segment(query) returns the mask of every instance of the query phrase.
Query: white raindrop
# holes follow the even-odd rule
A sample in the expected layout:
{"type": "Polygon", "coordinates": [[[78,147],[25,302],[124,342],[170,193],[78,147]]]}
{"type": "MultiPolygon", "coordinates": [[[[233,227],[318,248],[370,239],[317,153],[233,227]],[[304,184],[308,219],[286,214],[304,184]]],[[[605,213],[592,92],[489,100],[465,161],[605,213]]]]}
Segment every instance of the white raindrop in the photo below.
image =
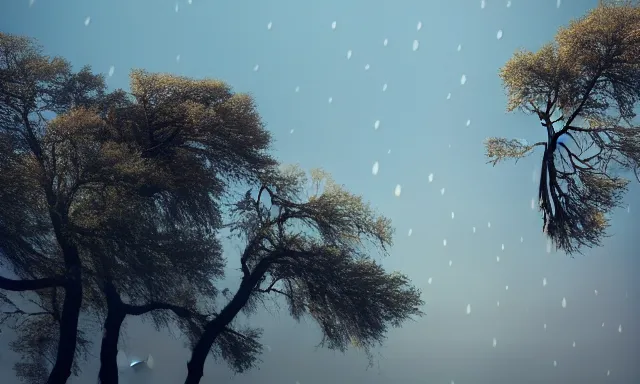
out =
{"type": "Polygon", "coordinates": [[[433,182],[434,176],[433,172],[432,174],[431,172],[428,177],[428,179],[429,183],[433,182]]]}
{"type": "Polygon", "coordinates": [[[401,189],[402,189],[400,184],[399,184],[395,186],[394,194],[397,198],[398,197],[401,195],[401,189]]]}
{"type": "Polygon", "coordinates": [[[270,21],[267,25],[267,29],[270,30],[272,29],[272,22],[270,21]]]}
{"type": "Polygon", "coordinates": [[[494,348],[497,346],[497,339],[495,338],[493,338],[492,345],[494,348]]]}
{"type": "Polygon", "coordinates": [[[491,228],[491,222],[488,222],[487,225],[488,228],[491,228]]]}
{"type": "Polygon", "coordinates": [[[498,30],[496,36],[496,37],[499,41],[503,36],[503,32],[502,30],[498,30]]]}
{"type": "Polygon", "coordinates": [[[376,163],[375,161],[372,167],[372,173],[374,176],[378,174],[379,168],[379,164],[376,160],[376,163]]]}
{"type": "Polygon", "coordinates": [[[545,323],[544,322],[543,327],[546,331],[547,327],[547,324],[545,323]]]}
{"type": "Polygon", "coordinates": [[[601,326],[604,327],[605,326],[605,322],[603,322],[601,326]]]}
{"type": "Polygon", "coordinates": [[[420,31],[422,28],[422,22],[420,21],[418,22],[416,27],[417,31],[420,31]]]}
{"type": "Polygon", "coordinates": [[[378,120],[377,119],[374,123],[374,128],[375,130],[379,129],[380,125],[380,121],[378,120]]]}
{"type": "Polygon", "coordinates": [[[449,265],[451,268],[452,264],[452,260],[449,260],[449,265]]]}
{"type": "Polygon", "coordinates": [[[500,260],[500,256],[497,256],[496,259],[497,262],[501,261],[500,260]]]}
{"type": "Polygon", "coordinates": [[[562,308],[566,308],[567,305],[566,298],[563,297],[562,302],[561,301],[562,308]]]}
{"type": "Polygon", "coordinates": [[[499,308],[500,304],[500,301],[497,301],[497,305],[499,308]]]}
{"type": "Polygon", "coordinates": [[[446,248],[447,244],[447,240],[445,239],[443,239],[443,246],[445,246],[446,248]]]}
{"type": "Polygon", "coordinates": [[[298,86],[296,86],[294,91],[297,93],[300,91],[300,87],[298,86]]]}
{"type": "Polygon", "coordinates": [[[447,100],[451,99],[451,93],[448,93],[446,98],[447,100]]]}
{"type": "Polygon", "coordinates": [[[328,98],[328,102],[330,105],[333,101],[333,98],[331,97],[328,98]]]}
{"type": "Polygon", "coordinates": [[[115,69],[116,68],[112,65],[112,67],[111,65],[108,72],[108,76],[110,77],[113,76],[115,69]]]}
{"type": "Polygon", "coordinates": [[[549,253],[551,253],[551,240],[547,240],[546,248],[546,252],[549,253]]]}
{"type": "Polygon", "coordinates": [[[291,129],[290,132],[290,134],[293,134],[294,133],[294,129],[291,129]]]}
{"type": "Polygon", "coordinates": [[[481,9],[484,9],[486,5],[486,1],[485,0],[481,0],[481,9]]]}
{"type": "Polygon", "coordinates": [[[509,286],[507,284],[505,287],[505,290],[509,290],[509,286]]]}
{"type": "Polygon", "coordinates": [[[347,59],[350,59],[352,56],[352,50],[348,50],[347,53],[347,59]]]}
{"type": "Polygon", "coordinates": [[[554,360],[553,363],[554,367],[558,366],[557,365],[557,361],[554,360]]]}
{"type": "Polygon", "coordinates": [[[473,233],[476,233],[476,227],[473,227],[472,230],[473,233]]]}
{"type": "Polygon", "coordinates": [[[414,40],[412,46],[413,51],[417,51],[419,48],[419,42],[418,40],[414,40]]]}
{"type": "Polygon", "coordinates": [[[84,25],[87,26],[89,25],[91,21],[91,17],[87,16],[84,21],[84,25]]]}
{"type": "Polygon", "coordinates": [[[412,235],[412,231],[411,227],[408,231],[408,236],[411,236],[412,235]]]}
{"type": "Polygon", "coordinates": [[[531,210],[534,210],[535,208],[535,200],[536,199],[532,198],[530,204],[531,210]]]}
{"type": "Polygon", "coordinates": [[[510,0],[508,2],[507,0],[506,7],[509,8],[510,8],[512,4],[510,0]]]}
{"type": "Polygon", "coordinates": [[[576,343],[577,342],[573,341],[572,346],[574,349],[576,347],[576,343]]]}
{"type": "Polygon", "coordinates": [[[337,22],[335,21],[333,21],[331,25],[332,30],[335,30],[337,25],[337,22]]]}
{"type": "Polygon", "coordinates": [[[192,0],[188,0],[188,4],[191,5],[192,4],[192,0]]]}
{"type": "Polygon", "coordinates": [[[524,240],[522,236],[521,235],[520,239],[521,244],[524,240]]]}
{"type": "Polygon", "coordinates": [[[453,212],[451,212],[451,218],[454,219],[455,217],[455,213],[453,212]]]}
{"type": "Polygon", "coordinates": [[[562,2],[561,0],[557,0],[556,4],[557,8],[560,8],[562,2]]]}
{"type": "Polygon", "coordinates": [[[175,8],[174,9],[176,13],[179,12],[179,3],[176,2],[175,4],[175,8]]]}
{"type": "Polygon", "coordinates": [[[545,278],[543,278],[542,284],[544,288],[547,284],[547,279],[545,278]]]}
{"type": "Polygon", "coordinates": [[[182,57],[178,54],[176,57],[176,62],[179,63],[181,58],[182,57]]]}
{"type": "Polygon", "coordinates": [[[467,80],[466,75],[463,74],[461,77],[460,82],[461,85],[465,85],[467,80]]]}
{"type": "Polygon", "coordinates": [[[469,303],[466,308],[466,314],[470,314],[471,312],[471,307],[469,303]]]}
{"type": "Polygon", "coordinates": [[[29,7],[32,7],[34,4],[35,0],[29,0],[29,7]]]}
{"type": "Polygon", "coordinates": [[[260,65],[256,64],[253,69],[254,72],[257,72],[259,70],[259,66],[260,65]]]}
{"type": "Polygon", "coordinates": [[[440,191],[441,195],[444,195],[445,191],[445,190],[444,186],[440,191]]]}
{"type": "Polygon", "coordinates": [[[386,91],[388,86],[386,82],[384,85],[383,83],[382,90],[384,92],[386,91]]]}
{"type": "Polygon", "coordinates": [[[609,376],[610,376],[610,370],[607,370],[607,371],[606,375],[609,376]]]}
{"type": "Polygon", "coordinates": [[[468,127],[469,125],[470,127],[471,121],[469,118],[466,122],[466,126],[468,127]]]}
{"type": "Polygon", "coordinates": [[[457,51],[460,52],[462,50],[462,46],[460,43],[457,47],[457,51]]]}
{"type": "Polygon", "coordinates": [[[431,285],[433,280],[432,277],[429,277],[428,280],[428,284],[431,285]]]}
{"type": "Polygon", "coordinates": [[[385,46],[385,48],[388,44],[388,40],[386,37],[383,41],[383,46],[385,46]]]}
{"type": "Polygon", "coordinates": [[[630,213],[630,205],[628,205],[627,208],[627,212],[630,213]]]}
{"type": "Polygon", "coordinates": [[[503,252],[505,248],[504,244],[501,244],[501,249],[503,252]]]}
{"type": "Polygon", "coordinates": [[[597,297],[598,293],[598,290],[596,289],[595,291],[594,289],[594,293],[597,297]]]}
{"type": "Polygon", "coordinates": [[[391,149],[389,149],[387,153],[387,154],[391,154],[391,149]]]}
{"type": "Polygon", "coordinates": [[[366,64],[364,68],[365,70],[365,71],[370,69],[370,65],[368,64],[366,64]]]}
{"type": "Polygon", "coordinates": [[[622,325],[620,324],[618,328],[618,332],[621,333],[622,333],[622,325]]]}

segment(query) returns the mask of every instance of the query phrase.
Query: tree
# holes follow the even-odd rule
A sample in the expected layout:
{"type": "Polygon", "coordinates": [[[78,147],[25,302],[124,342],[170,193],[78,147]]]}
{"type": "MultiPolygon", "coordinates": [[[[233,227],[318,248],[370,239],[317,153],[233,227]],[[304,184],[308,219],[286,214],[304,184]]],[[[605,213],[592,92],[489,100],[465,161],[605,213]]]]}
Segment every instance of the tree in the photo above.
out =
{"type": "MultiPolygon", "coordinates": [[[[209,280],[221,274],[221,252],[215,234],[221,224],[218,200],[228,184],[257,178],[262,171],[275,163],[266,153],[271,141],[249,96],[235,93],[223,82],[132,71],[130,94],[117,90],[108,94],[101,76],[93,75],[87,66],[75,74],[66,60],[44,56],[33,40],[0,33],[0,255],[18,280],[0,277],[0,289],[22,292],[33,291],[36,305],[47,309],[43,318],[58,325],[59,331],[36,343],[50,327],[19,327],[20,339],[15,348],[39,360],[18,372],[37,380],[48,369],[40,364],[52,363],[48,383],[64,383],[73,371],[81,311],[89,321],[104,319],[104,337],[101,352],[103,381],[113,382],[119,330],[125,315],[150,314],[157,326],[169,322],[169,309],[188,330],[205,320],[195,313],[195,305],[214,300],[216,291],[209,280]],[[56,341],[55,356],[50,351],[56,341]]],[[[230,340],[240,334],[226,327],[230,340]]]]}
{"type": "Polygon", "coordinates": [[[557,32],[554,42],[546,44],[536,52],[517,51],[499,72],[508,96],[507,111],[518,110],[537,116],[546,134],[546,140],[533,144],[501,138],[489,138],[485,143],[488,157],[493,165],[505,159],[518,159],[530,155],[538,147],[543,149],[538,196],[540,209],[543,215],[543,229],[556,246],[569,254],[579,253],[582,247],[599,246],[608,226],[608,213],[620,205],[629,180],[619,175],[620,171],[633,171],[640,180],[640,127],[637,122],[635,110],[640,99],[640,4],[636,1],[601,1],[597,7],[557,32]]]}
{"type": "MultiPolygon", "coordinates": [[[[358,196],[353,195],[332,180],[327,173],[317,169],[311,172],[311,197],[303,197],[308,180],[304,172],[294,166],[275,173],[264,174],[256,195],[250,190],[233,208],[231,233],[247,242],[240,259],[243,276],[238,289],[219,313],[206,323],[200,335],[194,333],[192,353],[188,366],[187,384],[198,383],[202,377],[205,360],[215,343],[242,310],[250,311],[267,295],[281,295],[287,300],[290,314],[298,320],[307,315],[318,323],[323,334],[322,345],[342,351],[350,345],[358,345],[368,353],[372,347],[382,342],[389,326],[398,326],[412,316],[423,315],[418,307],[423,304],[419,290],[412,286],[406,276],[399,273],[388,273],[371,257],[370,252],[376,249],[385,254],[392,243],[392,229],[390,220],[379,215],[358,196]]],[[[238,345],[235,349],[247,356],[247,367],[256,352],[256,344],[238,345]]]]}
{"type": "Polygon", "coordinates": [[[52,153],[47,153],[40,140],[46,132],[46,121],[44,117],[47,112],[59,113],[72,105],[92,104],[101,96],[103,88],[99,77],[91,76],[88,67],[74,74],[68,63],[60,58],[51,59],[43,55],[30,39],[0,33],[0,140],[3,153],[0,174],[0,193],[2,208],[0,212],[0,247],[5,257],[22,282],[3,279],[0,288],[19,291],[60,287],[64,290],[59,326],[60,341],[57,350],[57,358],[49,377],[51,383],[64,383],[71,373],[76,346],[78,323],[83,294],[81,264],[79,251],[70,234],[67,208],[69,203],[68,197],[57,193],[53,169],[52,153]]]}

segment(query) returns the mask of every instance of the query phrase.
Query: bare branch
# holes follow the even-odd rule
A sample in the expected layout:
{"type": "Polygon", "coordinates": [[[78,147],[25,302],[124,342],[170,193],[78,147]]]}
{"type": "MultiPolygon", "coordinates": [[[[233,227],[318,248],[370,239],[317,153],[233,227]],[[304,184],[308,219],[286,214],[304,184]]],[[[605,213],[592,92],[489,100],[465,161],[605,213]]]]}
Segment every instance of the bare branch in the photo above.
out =
{"type": "Polygon", "coordinates": [[[22,291],[37,290],[55,287],[63,286],[64,282],[62,278],[58,277],[46,278],[29,280],[15,279],[11,279],[0,276],[0,289],[11,291],[22,291]]]}

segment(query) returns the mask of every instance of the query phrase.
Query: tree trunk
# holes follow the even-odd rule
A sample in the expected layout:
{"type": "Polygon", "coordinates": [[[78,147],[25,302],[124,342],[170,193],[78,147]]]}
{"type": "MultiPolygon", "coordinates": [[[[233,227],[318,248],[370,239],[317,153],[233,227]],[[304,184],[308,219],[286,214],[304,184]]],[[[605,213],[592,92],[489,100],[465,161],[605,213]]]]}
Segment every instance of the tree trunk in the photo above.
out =
{"type": "Polygon", "coordinates": [[[211,321],[205,326],[205,330],[193,349],[191,358],[187,365],[188,373],[184,384],[198,384],[203,376],[205,362],[210,350],[218,336],[223,332],[249,300],[251,294],[258,284],[270,265],[270,263],[263,260],[256,267],[251,275],[242,281],[238,290],[231,301],[226,305],[216,318],[211,321]]]}
{"type": "Polygon", "coordinates": [[[55,365],[50,373],[47,384],[65,384],[71,374],[76,348],[78,323],[82,300],[82,285],[78,268],[67,281],[65,285],[65,292],[61,317],[60,322],[60,334],[55,365]]]}
{"type": "Polygon", "coordinates": [[[108,309],[107,317],[104,324],[103,337],[101,346],[100,357],[101,366],[99,372],[99,380],[101,384],[117,384],[119,379],[117,361],[119,333],[126,316],[125,308],[119,296],[112,285],[108,283],[105,288],[105,292],[108,309]]]}

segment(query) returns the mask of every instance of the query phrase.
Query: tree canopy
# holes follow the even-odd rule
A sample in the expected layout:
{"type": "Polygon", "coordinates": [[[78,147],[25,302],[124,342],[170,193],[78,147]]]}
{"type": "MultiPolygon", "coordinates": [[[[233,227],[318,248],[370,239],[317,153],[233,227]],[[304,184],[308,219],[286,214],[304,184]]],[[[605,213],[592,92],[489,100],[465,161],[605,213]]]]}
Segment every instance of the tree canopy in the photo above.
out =
{"type": "MultiPolygon", "coordinates": [[[[357,346],[367,352],[383,341],[388,327],[400,325],[413,316],[422,316],[419,308],[423,303],[418,289],[412,286],[407,276],[396,272],[388,274],[374,257],[376,250],[385,255],[392,244],[393,231],[390,220],[374,211],[364,200],[333,181],[329,174],[319,169],[312,170],[310,176],[296,166],[289,166],[263,175],[257,193],[250,189],[231,209],[232,221],[231,234],[243,240],[247,244],[239,258],[243,275],[239,288],[218,314],[205,324],[201,334],[193,340],[192,357],[188,365],[189,372],[185,383],[192,384],[200,381],[206,356],[213,344],[241,310],[252,310],[268,295],[279,295],[287,301],[290,315],[297,321],[307,315],[318,324],[323,335],[321,345],[344,352],[350,346],[357,346]]],[[[248,367],[256,350],[250,343],[245,352],[248,367]]]]}
{"type": "Polygon", "coordinates": [[[530,155],[538,147],[543,149],[538,196],[539,207],[543,214],[543,229],[556,246],[569,254],[580,252],[581,248],[600,245],[608,226],[608,216],[613,209],[620,206],[629,181],[624,175],[624,171],[632,172],[640,180],[640,127],[636,118],[636,109],[640,100],[640,4],[636,1],[601,1],[597,7],[558,31],[553,42],[545,44],[537,52],[517,51],[499,72],[508,96],[507,111],[518,110],[537,117],[544,129],[546,140],[532,145],[503,138],[488,138],[485,143],[489,161],[494,165],[506,159],[517,159],[530,155]]]}
{"type": "Polygon", "coordinates": [[[79,371],[98,326],[102,334],[99,377],[102,383],[118,383],[117,359],[119,335],[126,316],[148,316],[157,327],[175,324],[192,343],[193,353],[188,368],[187,383],[199,382],[207,354],[226,360],[237,373],[254,367],[262,350],[259,327],[238,327],[235,320],[240,311],[251,313],[266,295],[278,295],[285,299],[295,320],[309,315],[319,324],[326,347],[343,351],[352,344],[367,351],[384,340],[387,329],[421,313],[420,293],[402,273],[387,273],[373,256],[376,250],[385,255],[392,243],[392,223],[320,170],[313,170],[310,178],[297,167],[279,167],[268,152],[271,140],[249,95],[235,93],[223,82],[132,70],[129,91],[107,89],[102,76],[93,74],[88,66],[75,73],[66,59],[46,56],[32,39],[0,33],[0,264],[14,277],[0,277],[0,324],[10,325],[19,335],[11,347],[25,358],[14,367],[18,376],[29,383],[62,383],[79,371]],[[220,298],[216,283],[223,275],[225,260],[218,236],[225,214],[229,214],[231,234],[247,244],[240,257],[243,275],[238,291],[220,298]],[[250,191],[228,208],[222,198],[239,185],[253,185],[257,193],[250,191]]]}
{"type": "MultiPolygon", "coordinates": [[[[171,318],[157,309],[173,310],[174,315],[190,316],[196,301],[214,300],[217,292],[211,281],[222,275],[223,260],[216,232],[221,225],[219,199],[230,183],[256,181],[262,171],[276,164],[266,152],[271,141],[248,95],[233,93],[225,83],[212,80],[196,80],[169,75],[132,71],[130,92],[106,90],[103,78],[86,67],[75,73],[64,59],[45,56],[34,40],[0,33],[0,250],[3,265],[19,279],[0,278],[0,288],[12,291],[32,291],[30,298],[44,311],[16,324],[19,337],[13,348],[33,359],[17,367],[17,373],[27,380],[43,383],[42,375],[50,369],[49,383],[64,383],[72,372],[77,351],[81,315],[88,322],[105,320],[101,359],[115,364],[119,330],[125,315],[152,314],[156,325],[165,325],[171,318]]],[[[12,299],[4,297],[15,315],[27,315],[12,299]]]]}

